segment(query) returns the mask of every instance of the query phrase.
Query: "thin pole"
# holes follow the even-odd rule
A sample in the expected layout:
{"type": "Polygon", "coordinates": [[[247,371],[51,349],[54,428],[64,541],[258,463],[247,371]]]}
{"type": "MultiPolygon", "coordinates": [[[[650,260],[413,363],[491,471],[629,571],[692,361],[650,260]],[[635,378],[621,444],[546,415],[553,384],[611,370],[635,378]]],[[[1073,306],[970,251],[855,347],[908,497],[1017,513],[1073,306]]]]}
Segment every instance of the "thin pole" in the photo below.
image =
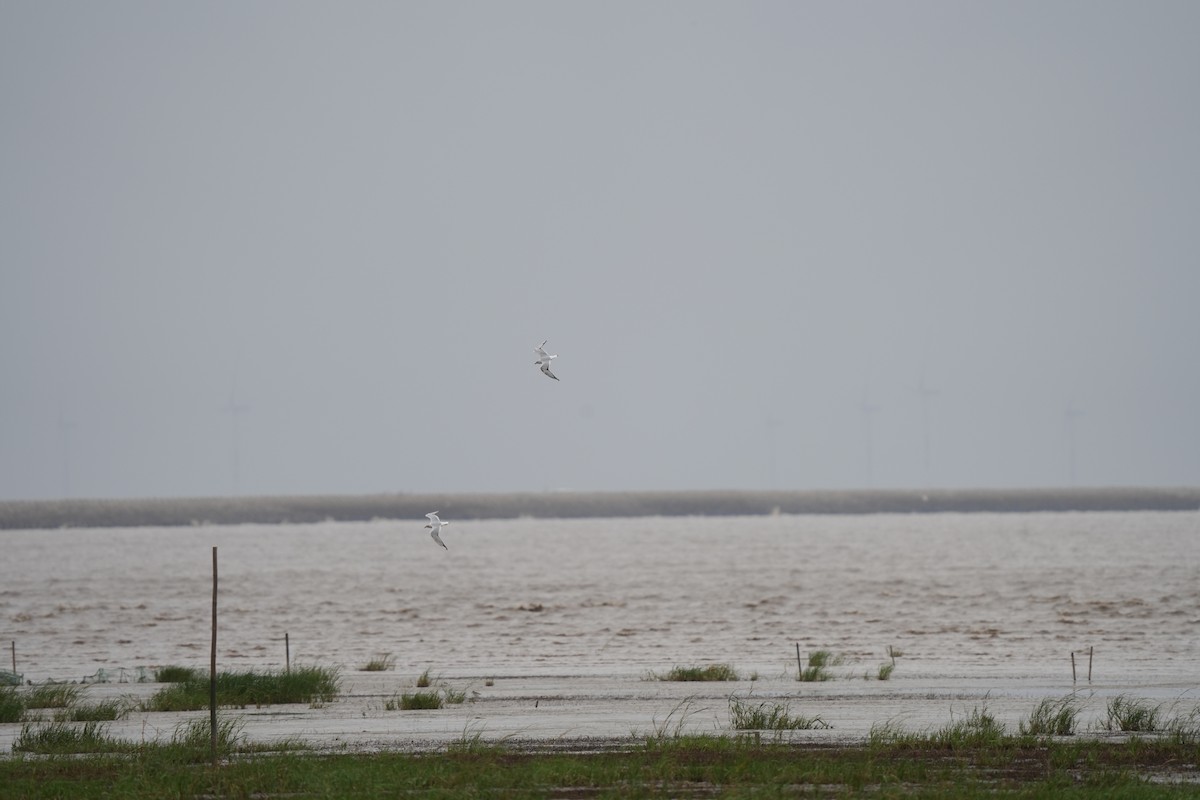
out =
{"type": "Polygon", "coordinates": [[[1072,676],[1073,683],[1077,682],[1076,681],[1076,675],[1075,654],[1072,650],[1070,656],[1071,656],[1072,676]]]}
{"type": "Polygon", "coordinates": [[[15,678],[17,674],[16,662],[15,645],[15,640],[13,640],[11,644],[12,656],[12,670],[15,678]]]}
{"type": "Polygon", "coordinates": [[[803,675],[803,668],[800,654],[800,650],[798,642],[795,644],[797,661],[798,665],[798,678],[803,675]]]}
{"type": "Polygon", "coordinates": [[[1089,646],[1089,654],[1088,677],[1089,684],[1092,680],[1092,665],[1094,649],[1094,646],[1089,646]]]}
{"type": "Polygon", "coordinates": [[[212,760],[215,766],[217,760],[217,675],[216,671],[217,651],[217,601],[218,573],[217,546],[213,546],[212,551],[213,584],[212,597],[212,627],[210,665],[210,747],[212,760]]]}
{"type": "Polygon", "coordinates": [[[290,647],[289,636],[287,632],[285,632],[285,668],[287,673],[290,674],[290,647]]]}

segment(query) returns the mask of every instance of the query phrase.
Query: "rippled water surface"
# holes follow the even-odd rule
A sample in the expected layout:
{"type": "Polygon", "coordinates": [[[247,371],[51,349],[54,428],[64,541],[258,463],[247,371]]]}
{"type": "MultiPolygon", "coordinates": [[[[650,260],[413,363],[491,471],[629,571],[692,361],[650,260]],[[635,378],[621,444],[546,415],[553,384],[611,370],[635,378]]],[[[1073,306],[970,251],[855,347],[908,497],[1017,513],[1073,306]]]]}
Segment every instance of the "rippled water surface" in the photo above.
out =
{"type": "Polygon", "coordinates": [[[398,669],[433,667],[456,674],[635,674],[680,664],[720,661],[773,673],[795,665],[795,650],[830,649],[861,663],[881,662],[889,644],[903,651],[906,674],[1018,676],[1059,670],[1073,651],[1095,647],[1097,668],[1140,680],[1195,678],[1200,660],[1200,515],[1191,512],[1135,513],[962,514],[458,521],[442,532],[448,552],[433,543],[419,521],[0,532],[0,637],[16,642],[18,671],[33,679],[77,679],[91,673],[169,664],[206,665],[210,654],[212,546],[219,547],[219,659],[224,668],[283,667],[286,631],[293,662],[355,667],[380,654],[392,654],[398,669]]]}

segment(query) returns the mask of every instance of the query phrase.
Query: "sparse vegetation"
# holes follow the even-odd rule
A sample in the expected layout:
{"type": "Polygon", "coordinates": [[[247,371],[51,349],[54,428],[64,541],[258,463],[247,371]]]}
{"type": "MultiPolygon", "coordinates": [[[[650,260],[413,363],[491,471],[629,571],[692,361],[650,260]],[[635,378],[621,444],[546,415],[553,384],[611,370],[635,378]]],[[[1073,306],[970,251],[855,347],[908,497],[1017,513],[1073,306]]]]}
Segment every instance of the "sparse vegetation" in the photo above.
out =
{"type": "Polygon", "coordinates": [[[1181,745],[1185,746],[1189,745],[1193,746],[1200,745],[1200,705],[1195,705],[1187,712],[1173,718],[1165,727],[1172,740],[1181,745]]]}
{"type": "Polygon", "coordinates": [[[80,693],[79,687],[71,684],[53,683],[35,685],[25,694],[24,703],[26,708],[34,709],[65,708],[71,706],[78,700],[80,693]]]}
{"type": "Polygon", "coordinates": [[[483,728],[472,728],[469,723],[464,729],[460,738],[447,744],[447,754],[470,754],[475,756],[490,755],[494,756],[511,752],[506,743],[506,737],[497,742],[488,742],[483,739],[483,728]]]}
{"type": "Polygon", "coordinates": [[[13,745],[13,753],[59,754],[73,754],[111,752],[124,749],[106,736],[104,727],[99,722],[88,722],[78,725],[60,721],[42,723],[27,723],[23,725],[21,731],[13,745]]]}
{"type": "Polygon", "coordinates": [[[688,721],[698,710],[693,708],[693,697],[686,697],[679,701],[660,723],[655,717],[653,727],[653,732],[646,736],[647,747],[661,746],[666,742],[683,738],[683,731],[688,721]]]}
{"type": "Polygon", "coordinates": [[[997,746],[1005,736],[1005,727],[985,708],[975,707],[967,716],[952,722],[934,733],[931,740],[939,746],[949,749],[988,747],[997,746]]]}
{"type": "Polygon", "coordinates": [[[714,664],[705,666],[676,666],[663,675],[651,674],[652,679],[663,681],[738,681],[739,677],[735,669],[727,664],[714,664]]]}
{"type": "Polygon", "coordinates": [[[424,692],[401,693],[390,698],[384,703],[387,711],[402,710],[431,710],[443,708],[444,703],[441,695],[437,690],[424,692]]]}
{"type": "Polygon", "coordinates": [[[1043,736],[1070,736],[1076,733],[1077,720],[1082,710],[1082,706],[1076,695],[1072,694],[1060,699],[1043,698],[1027,720],[1019,723],[1019,730],[1022,735],[1043,736]]]}
{"type": "Polygon", "coordinates": [[[360,671],[378,672],[390,670],[394,668],[395,658],[390,654],[381,654],[371,659],[364,665],[360,667],[360,671]]]}
{"type": "Polygon", "coordinates": [[[895,668],[895,663],[886,663],[880,665],[877,672],[877,679],[881,681],[889,680],[895,668]]]}
{"type": "Polygon", "coordinates": [[[827,729],[832,727],[819,717],[806,717],[802,715],[792,715],[786,703],[765,702],[754,705],[731,696],[729,702],[731,726],[736,730],[794,730],[827,729]]]}
{"type": "Polygon", "coordinates": [[[119,700],[107,700],[89,705],[77,705],[62,710],[55,718],[61,721],[80,722],[92,722],[113,721],[123,718],[130,709],[129,703],[119,700]]]}
{"type": "MultiPolygon", "coordinates": [[[[217,677],[217,701],[221,707],[236,707],[259,706],[289,703],[319,703],[332,701],[340,691],[337,670],[319,667],[294,668],[289,672],[269,672],[219,673],[217,677]]],[[[210,679],[194,677],[161,689],[144,704],[144,711],[181,711],[208,708],[210,679]]]]}
{"type": "Polygon", "coordinates": [[[155,672],[155,682],[164,683],[180,683],[201,678],[202,674],[199,670],[190,667],[176,666],[171,665],[159,668],[155,672]]]}
{"type": "Polygon", "coordinates": [[[837,656],[826,650],[818,650],[809,654],[806,668],[800,671],[798,675],[798,680],[805,682],[827,681],[832,679],[832,673],[829,672],[828,667],[840,665],[844,660],[841,656],[837,656]]]}
{"type": "MultiPolygon", "coordinates": [[[[198,718],[178,724],[173,734],[170,747],[194,761],[203,760],[211,755],[211,733],[210,720],[206,718],[198,718]]],[[[240,718],[220,715],[217,722],[217,750],[219,754],[228,754],[244,743],[243,729],[245,724],[240,718]]]]}
{"type": "MultiPolygon", "coordinates": [[[[1089,740],[1030,740],[1007,736],[990,744],[957,745],[951,755],[933,736],[884,737],[864,747],[794,744],[742,736],[678,736],[648,741],[641,749],[580,753],[557,750],[533,752],[499,744],[489,745],[469,729],[444,752],[415,756],[401,752],[341,753],[314,758],[284,752],[224,760],[219,770],[197,769],[194,763],[207,759],[207,719],[195,729],[180,730],[170,745],[133,745],[93,736],[90,744],[114,755],[76,756],[78,745],[53,744],[55,736],[43,735],[45,758],[0,758],[0,784],[6,797],[70,797],[74,800],[122,800],[145,797],[322,797],[354,794],[387,797],[413,795],[447,797],[592,796],[855,796],[984,798],[1003,797],[1194,797],[1197,749],[1168,740],[1143,739],[1135,743],[1089,740]]],[[[246,751],[235,730],[224,738],[238,752],[246,751]]],[[[65,734],[58,739],[82,741],[87,737],[65,734]]],[[[32,733],[21,745],[36,745],[32,733]]]]}
{"type": "Polygon", "coordinates": [[[15,723],[22,720],[25,710],[25,703],[20,691],[14,686],[0,685],[0,723],[15,723]]]}
{"type": "MultiPolygon", "coordinates": [[[[130,741],[110,737],[101,723],[93,721],[76,724],[62,720],[25,724],[13,745],[13,752],[55,757],[69,757],[67,763],[88,764],[74,759],[84,754],[98,759],[121,756],[121,763],[152,763],[161,769],[170,763],[185,764],[207,761],[210,757],[211,736],[209,718],[203,717],[179,723],[168,743],[130,741]]],[[[269,752],[282,753],[310,749],[304,743],[293,739],[272,742],[268,746],[247,743],[242,733],[243,723],[242,719],[222,716],[218,721],[217,732],[218,754],[269,752]]],[[[133,790],[127,796],[144,796],[144,791],[136,785],[133,790]]],[[[111,793],[105,792],[101,796],[110,797],[111,793]]]]}
{"type": "Polygon", "coordinates": [[[1106,711],[1107,715],[1103,726],[1105,730],[1128,732],[1153,732],[1161,730],[1163,711],[1161,705],[1151,704],[1148,700],[1133,698],[1126,694],[1121,694],[1109,700],[1106,711]]]}
{"type": "Polygon", "coordinates": [[[433,681],[433,678],[431,674],[431,668],[426,668],[422,674],[418,678],[416,682],[417,688],[427,688],[431,686],[433,681]]]}

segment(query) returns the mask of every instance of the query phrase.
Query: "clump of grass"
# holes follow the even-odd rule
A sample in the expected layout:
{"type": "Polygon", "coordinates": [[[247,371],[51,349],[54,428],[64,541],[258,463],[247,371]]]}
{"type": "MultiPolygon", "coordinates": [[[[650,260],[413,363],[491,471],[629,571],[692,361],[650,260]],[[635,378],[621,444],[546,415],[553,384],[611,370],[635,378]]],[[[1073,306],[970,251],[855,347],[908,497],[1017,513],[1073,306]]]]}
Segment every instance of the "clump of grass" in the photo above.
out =
{"type": "Polygon", "coordinates": [[[180,683],[201,678],[202,676],[199,670],[189,667],[169,665],[156,670],[154,676],[155,682],[162,683],[180,683]]]}
{"type": "Polygon", "coordinates": [[[508,737],[504,737],[497,741],[489,742],[483,738],[483,727],[473,729],[469,722],[465,727],[460,738],[447,744],[446,752],[453,754],[468,754],[478,756],[502,757],[512,752],[507,743],[508,737]]]}
{"type": "Polygon", "coordinates": [[[877,674],[877,679],[881,681],[889,680],[895,668],[895,663],[886,663],[879,666],[877,674]]]}
{"type": "Polygon", "coordinates": [[[116,749],[128,749],[108,737],[103,726],[97,722],[87,722],[80,726],[61,721],[23,725],[21,731],[13,745],[13,752],[45,754],[70,754],[110,752],[116,749]]]}
{"type": "Polygon", "coordinates": [[[675,705],[662,722],[658,722],[657,717],[653,718],[653,732],[646,736],[646,744],[648,748],[661,747],[672,741],[677,741],[684,737],[683,731],[690,717],[698,713],[700,709],[693,709],[693,697],[685,697],[675,705]]]}
{"type": "Polygon", "coordinates": [[[818,717],[806,717],[802,715],[793,716],[787,704],[764,702],[755,706],[731,696],[729,700],[731,724],[735,730],[796,730],[827,729],[833,727],[818,717]]]}
{"type": "Polygon", "coordinates": [[[655,679],[663,681],[675,681],[679,682],[694,681],[735,681],[739,680],[736,670],[728,664],[712,664],[705,666],[676,666],[663,675],[654,675],[655,679]]]}
{"type": "MultiPolygon", "coordinates": [[[[339,680],[335,669],[316,667],[293,668],[290,672],[271,672],[219,673],[217,677],[217,701],[220,706],[229,707],[257,706],[290,703],[316,703],[331,702],[339,692],[339,680]]],[[[197,710],[209,707],[209,679],[195,677],[160,690],[144,704],[144,709],[150,711],[174,711],[197,710]]]]}
{"type": "Polygon", "coordinates": [[[25,712],[25,701],[18,689],[13,686],[0,686],[0,723],[15,723],[21,721],[25,712]]]}
{"type": "Polygon", "coordinates": [[[1146,700],[1132,698],[1124,694],[1112,698],[1107,705],[1107,716],[1102,726],[1105,730],[1129,732],[1154,732],[1160,730],[1163,715],[1161,706],[1152,704],[1146,700]]]}
{"type": "Polygon", "coordinates": [[[916,735],[904,729],[897,720],[892,719],[885,722],[872,724],[867,739],[868,744],[873,747],[894,746],[916,741],[916,735]]]}
{"type": "Polygon", "coordinates": [[[969,715],[957,721],[952,722],[934,733],[931,738],[935,744],[950,749],[999,745],[1006,735],[1004,726],[985,708],[975,707],[969,715]]]}
{"type": "Polygon", "coordinates": [[[832,674],[828,671],[828,667],[840,665],[844,660],[841,656],[837,656],[826,650],[818,650],[809,654],[807,667],[799,672],[798,680],[805,682],[827,681],[832,679],[832,674]]]}
{"type": "Polygon", "coordinates": [[[390,698],[385,703],[385,709],[389,711],[400,710],[431,710],[443,708],[444,703],[441,695],[437,690],[427,692],[401,693],[390,698]]]}
{"type": "Polygon", "coordinates": [[[418,678],[415,685],[419,688],[427,688],[431,686],[433,681],[433,678],[431,674],[431,668],[427,668],[418,678]]]}
{"type": "Polygon", "coordinates": [[[390,654],[382,654],[375,657],[366,662],[366,664],[360,667],[360,671],[377,672],[390,670],[394,668],[395,660],[393,656],[390,654]]]}
{"type": "Polygon", "coordinates": [[[1194,746],[1200,743],[1200,705],[1196,705],[1188,713],[1175,716],[1165,727],[1172,741],[1181,746],[1194,746]]]}
{"type": "Polygon", "coordinates": [[[77,705],[63,710],[56,717],[59,721],[82,722],[90,722],[113,721],[123,718],[129,711],[128,703],[118,700],[109,700],[89,705],[77,705]]]}
{"type": "Polygon", "coordinates": [[[464,703],[466,699],[466,691],[447,688],[444,691],[446,703],[457,705],[464,703]]]}
{"type": "Polygon", "coordinates": [[[24,699],[26,708],[44,709],[49,708],[66,708],[72,705],[78,700],[80,693],[78,686],[67,684],[48,683],[35,686],[27,693],[24,699]]]}
{"type": "Polygon", "coordinates": [[[1077,721],[1082,709],[1078,698],[1072,694],[1060,699],[1044,698],[1033,711],[1028,720],[1019,722],[1019,730],[1022,735],[1043,736],[1070,736],[1076,733],[1077,721]]]}
{"type": "MultiPolygon", "coordinates": [[[[181,722],[174,730],[169,747],[190,760],[202,760],[210,757],[211,743],[211,724],[209,718],[203,717],[181,722]]],[[[240,748],[244,741],[244,722],[241,718],[220,715],[217,722],[217,753],[228,753],[240,748]]]]}

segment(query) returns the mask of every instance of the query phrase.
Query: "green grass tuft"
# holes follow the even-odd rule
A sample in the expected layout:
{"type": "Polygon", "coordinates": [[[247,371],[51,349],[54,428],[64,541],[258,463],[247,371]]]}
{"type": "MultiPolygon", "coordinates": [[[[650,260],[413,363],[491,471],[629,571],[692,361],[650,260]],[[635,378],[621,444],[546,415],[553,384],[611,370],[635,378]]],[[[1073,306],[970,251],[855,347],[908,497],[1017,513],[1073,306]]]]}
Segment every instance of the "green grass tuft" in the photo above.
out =
{"type": "Polygon", "coordinates": [[[895,663],[886,663],[879,666],[877,674],[877,679],[881,681],[889,680],[895,668],[895,663]]]}
{"type": "Polygon", "coordinates": [[[1177,715],[1164,727],[1172,740],[1180,746],[1195,746],[1200,745],[1200,705],[1196,705],[1188,712],[1181,715],[1177,715]]]}
{"type": "Polygon", "coordinates": [[[735,730],[798,730],[827,729],[833,727],[818,717],[792,716],[788,704],[764,702],[754,706],[735,697],[729,697],[731,725],[735,730]]]}
{"type": "Polygon", "coordinates": [[[799,672],[798,680],[804,682],[828,681],[833,678],[832,674],[828,671],[828,667],[842,664],[844,660],[842,656],[836,656],[828,650],[818,650],[809,654],[807,667],[799,672]]]}
{"type": "Polygon", "coordinates": [[[705,666],[676,666],[663,675],[654,677],[658,680],[683,682],[690,681],[738,681],[739,677],[735,669],[727,664],[713,664],[705,666]]]}
{"type": "Polygon", "coordinates": [[[13,752],[58,755],[110,752],[117,748],[113,740],[107,737],[103,726],[96,722],[88,722],[78,725],[60,721],[45,723],[27,723],[23,725],[21,731],[13,745],[13,752]]]}
{"type": "Polygon", "coordinates": [[[24,700],[26,708],[44,709],[49,708],[65,708],[71,706],[78,700],[80,693],[79,687],[71,684],[46,683],[35,686],[26,693],[24,700]]]}
{"type": "Polygon", "coordinates": [[[437,690],[425,692],[402,693],[388,701],[386,705],[387,710],[431,710],[443,708],[444,703],[441,695],[437,690]]]}
{"type": "Polygon", "coordinates": [[[977,707],[967,716],[951,723],[935,732],[931,738],[936,745],[950,749],[974,748],[998,745],[1006,736],[1005,728],[985,707],[981,709],[977,707]]]}
{"type": "Polygon", "coordinates": [[[0,686],[0,723],[14,723],[22,721],[25,711],[25,702],[20,691],[15,686],[0,686]]]}
{"type": "Polygon", "coordinates": [[[1141,699],[1132,698],[1128,695],[1122,694],[1113,698],[1108,702],[1106,720],[1103,724],[1104,729],[1111,731],[1136,732],[1153,732],[1161,730],[1163,714],[1162,707],[1141,699]]]}
{"type": "MultiPolygon", "coordinates": [[[[203,761],[211,756],[211,725],[209,717],[202,717],[182,722],[176,727],[170,743],[165,747],[175,755],[186,761],[203,761]]],[[[217,754],[227,754],[241,748],[244,743],[244,722],[241,718],[219,715],[217,722],[217,754]]]]}
{"type": "Polygon", "coordinates": [[[113,721],[123,718],[130,710],[129,703],[118,700],[109,700],[90,705],[78,705],[62,710],[55,718],[61,721],[82,722],[90,722],[113,721]]]}
{"type": "MultiPolygon", "coordinates": [[[[293,703],[316,703],[331,702],[339,692],[339,681],[336,670],[319,667],[294,668],[289,672],[271,672],[219,673],[217,677],[217,705],[224,707],[241,707],[293,703]]],[[[208,708],[210,687],[209,678],[193,678],[161,689],[144,704],[144,711],[175,711],[198,710],[208,708]]]]}
{"type": "Polygon", "coordinates": [[[155,682],[162,683],[179,683],[201,679],[206,676],[199,670],[190,667],[172,666],[159,667],[155,672],[155,682]]]}
{"type": "Polygon", "coordinates": [[[433,678],[431,674],[431,668],[427,668],[418,678],[415,685],[419,688],[427,688],[431,686],[433,681],[433,678]]]}
{"type": "Polygon", "coordinates": [[[1044,736],[1070,736],[1076,733],[1077,722],[1082,709],[1080,702],[1073,693],[1060,699],[1044,698],[1031,714],[1028,720],[1018,723],[1021,735],[1044,736]]]}
{"type": "Polygon", "coordinates": [[[366,664],[359,668],[362,671],[375,672],[386,671],[394,668],[395,660],[391,654],[382,654],[369,660],[366,664]]]}

